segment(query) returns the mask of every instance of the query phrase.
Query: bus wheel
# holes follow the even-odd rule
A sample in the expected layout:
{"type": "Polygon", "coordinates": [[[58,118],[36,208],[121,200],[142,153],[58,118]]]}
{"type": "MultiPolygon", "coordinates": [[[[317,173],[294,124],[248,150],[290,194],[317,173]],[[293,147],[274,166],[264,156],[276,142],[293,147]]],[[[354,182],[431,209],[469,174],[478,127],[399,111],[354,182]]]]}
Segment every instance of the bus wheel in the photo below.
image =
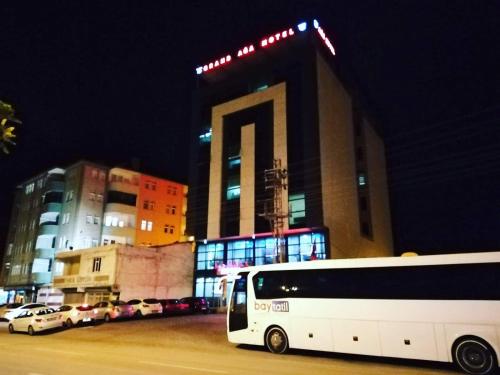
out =
{"type": "Polygon", "coordinates": [[[492,374],[496,371],[497,363],[493,350],[485,341],[475,337],[465,337],[460,339],[454,346],[453,351],[453,358],[455,363],[465,372],[469,374],[482,375],[492,374]]]}
{"type": "Polygon", "coordinates": [[[265,339],[266,345],[269,351],[276,354],[281,354],[285,353],[288,349],[288,341],[287,336],[283,329],[279,327],[273,327],[267,331],[265,339]]]}

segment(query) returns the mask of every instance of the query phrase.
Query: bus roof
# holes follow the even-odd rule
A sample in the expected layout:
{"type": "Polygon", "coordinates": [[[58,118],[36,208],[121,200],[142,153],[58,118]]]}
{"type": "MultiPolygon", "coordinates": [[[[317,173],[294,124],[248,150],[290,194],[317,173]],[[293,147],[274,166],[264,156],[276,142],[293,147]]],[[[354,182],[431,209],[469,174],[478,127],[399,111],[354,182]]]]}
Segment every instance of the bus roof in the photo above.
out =
{"type": "Polygon", "coordinates": [[[242,268],[239,272],[252,271],[260,271],[307,269],[345,268],[391,267],[413,266],[457,264],[478,263],[495,263],[500,262],[500,251],[494,252],[462,253],[437,255],[429,255],[406,257],[388,257],[366,258],[335,259],[329,260],[316,260],[303,262],[283,263],[265,265],[242,268]]]}

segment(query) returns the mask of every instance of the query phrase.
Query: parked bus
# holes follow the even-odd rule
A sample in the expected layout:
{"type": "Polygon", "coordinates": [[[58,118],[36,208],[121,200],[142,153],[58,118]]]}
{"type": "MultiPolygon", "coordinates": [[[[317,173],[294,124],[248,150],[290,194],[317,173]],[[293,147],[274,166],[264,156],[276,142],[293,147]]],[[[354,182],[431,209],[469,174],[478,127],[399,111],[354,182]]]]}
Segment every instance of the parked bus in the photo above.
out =
{"type": "Polygon", "coordinates": [[[498,370],[498,360],[500,352],[500,252],[401,257],[330,260],[276,264],[246,268],[239,272],[233,284],[227,322],[228,340],[233,343],[266,346],[272,353],[285,353],[289,348],[449,362],[454,362],[464,371],[471,374],[490,374],[498,370]]]}

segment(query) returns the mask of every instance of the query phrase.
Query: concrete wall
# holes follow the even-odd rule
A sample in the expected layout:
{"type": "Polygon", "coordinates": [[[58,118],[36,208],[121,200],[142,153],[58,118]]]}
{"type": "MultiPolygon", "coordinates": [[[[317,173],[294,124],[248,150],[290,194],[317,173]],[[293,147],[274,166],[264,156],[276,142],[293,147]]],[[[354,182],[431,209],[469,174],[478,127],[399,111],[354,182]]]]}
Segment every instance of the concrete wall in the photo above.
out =
{"type": "Polygon", "coordinates": [[[369,181],[376,185],[370,188],[370,200],[372,207],[373,240],[361,236],[360,229],[356,175],[356,167],[351,97],[320,55],[317,53],[317,69],[321,171],[324,222],[330,231],[330,258],[345,258],[392,255],[392,246],[385,166],[384,148],[381,140],[369,125],[365,126],[366,135],[369,181]]]}
{"type": "Polygon", "coordinates": [[[194,256],[191,243],[181,243],[155,248],[139,248],[123,247],[118,250],[116,279],[114,288],[120,291],[120,299],[127,300],[134,298],[146,298],[150,297],[163,298],[178,298],[192,295],[194,256]]]}
{"type": "MultiPolygon", "coordinates": [[[[210,168],[210,179],[207,228],[207,239],[220,238],[220,225],[222,188],[223,184],[222,177],[222,165],[225,161],[222,158],[224,138],[223,129],[223,116],[260,104],[271,101],[273,102],[273,157],[281,160],[282,166],[286,168],[287,164],[286,106],[286,83],[283,82],[270,87],[263,91],[255,92],[212,107],[212,134],[210,168]]],[[[240,224],[240,228],[246,231],[250,229],[246,223],[254,221],[254,217],[248,217],[250,207],[244,207],[244,222],[240,224]]],[[[242,194],[252,194],[251,189],[241,191],[240,202],[248,201],[252,199],[242,194]]],[[[284,190],[282,196],[282,207],[288,207],[288,190],[284,190]]],[[[246,181],[249,175],[248,171],[243,171],[241,184],[251,183],[246,181]]],[[[249,132],[247,128],[242,143],[248,145],[249,132]]],[[[239,235],[246,235],[254,233],[251,231],[246,233],[241,231],[239,235]]],[[[286,220],[284,230],[288,229],[288,224],[286,220]]],[[[247,152],[259,152],[254,149],[247,152]]]]}

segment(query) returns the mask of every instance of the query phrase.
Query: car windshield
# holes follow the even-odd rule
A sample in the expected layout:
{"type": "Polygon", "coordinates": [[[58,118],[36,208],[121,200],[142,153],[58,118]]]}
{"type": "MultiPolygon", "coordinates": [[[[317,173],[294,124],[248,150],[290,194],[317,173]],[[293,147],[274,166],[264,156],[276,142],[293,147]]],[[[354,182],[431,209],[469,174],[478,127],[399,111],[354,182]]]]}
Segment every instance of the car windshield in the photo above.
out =
{"type": "Polygon", "coordinates": [[[154,299],[144,299],[144,302],[150,304],[155,304],[160,302],[158,300],[153,298],[154,299]]]}
{"type": "Polygon", "coordinates": [[[125,305],[127,304],[123,301],[118,300],[116,301],[111,301],[111,303],[115,306],[120,306],[125,305]]]}

